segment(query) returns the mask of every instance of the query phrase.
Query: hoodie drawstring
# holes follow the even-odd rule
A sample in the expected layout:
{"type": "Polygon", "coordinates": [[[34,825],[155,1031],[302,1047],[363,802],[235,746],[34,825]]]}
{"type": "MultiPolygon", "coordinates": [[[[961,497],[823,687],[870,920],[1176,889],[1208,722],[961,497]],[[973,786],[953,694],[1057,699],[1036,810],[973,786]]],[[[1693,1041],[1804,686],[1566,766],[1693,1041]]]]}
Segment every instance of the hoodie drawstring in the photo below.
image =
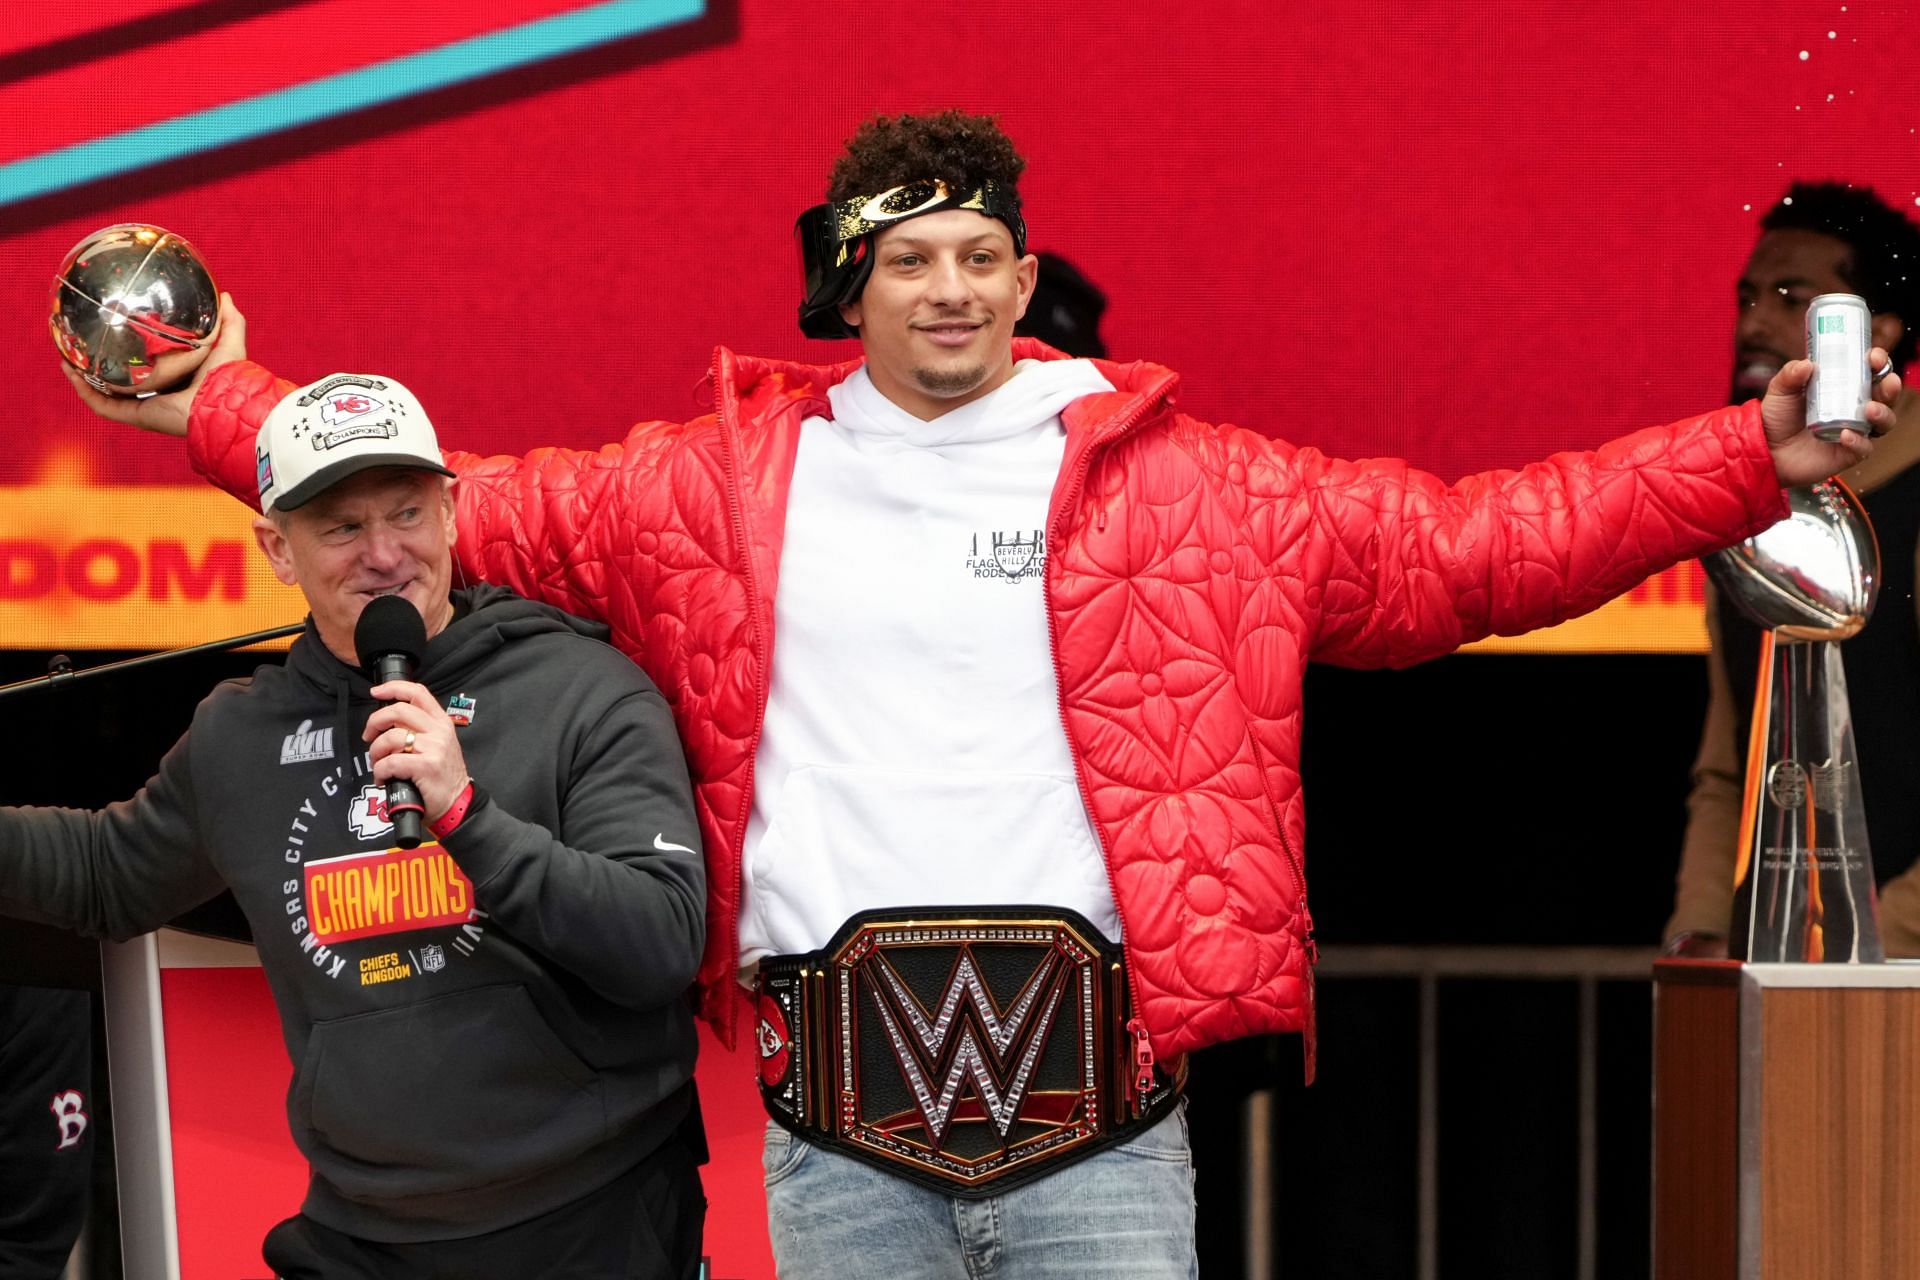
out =
{"type": "Polygon", "coordinates": [[[356,739],[351,736],[351,727],[349,719],[349,682],[344,679],[336,681],[336,740],[339,744],[340,758],[343,762],[357,758],[359,751],[356,739]]]}

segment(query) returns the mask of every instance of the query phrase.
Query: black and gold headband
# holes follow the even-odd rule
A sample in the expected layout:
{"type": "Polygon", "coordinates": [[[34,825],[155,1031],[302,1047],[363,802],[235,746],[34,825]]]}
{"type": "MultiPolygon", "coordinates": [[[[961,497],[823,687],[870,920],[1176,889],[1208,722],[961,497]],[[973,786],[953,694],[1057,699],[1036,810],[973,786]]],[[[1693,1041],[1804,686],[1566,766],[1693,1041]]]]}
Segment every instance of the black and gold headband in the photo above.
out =
{"type": "Polygon", "coordinates": [[[796,235],[800,243],[806,291],[799,310],[800,327],[809,338],[857,337],[857,331],[842,319],[838,306],[857,297],[871,272],[873,234],[908,218],[954,209],[969,209],[1004,222],[1013,236],[1015,255],[1025,255],[1026,228],[1016,193],[989,180],[969,191],[953,191],[944,180],[932,179],[904,184],[876,194],[823,203],[805,211],[796,222],[796,235]]]}

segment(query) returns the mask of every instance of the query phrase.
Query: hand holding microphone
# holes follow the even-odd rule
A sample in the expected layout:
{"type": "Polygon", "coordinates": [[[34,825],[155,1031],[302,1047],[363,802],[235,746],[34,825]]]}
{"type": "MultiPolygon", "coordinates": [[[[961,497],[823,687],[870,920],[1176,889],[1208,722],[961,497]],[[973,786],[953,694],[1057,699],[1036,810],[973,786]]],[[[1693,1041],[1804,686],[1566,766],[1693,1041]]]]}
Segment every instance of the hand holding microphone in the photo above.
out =
{"type": "Polygon", "coordinates": [[[373,695],[387,702],[370,716],[363,737],[369,742],[374,778],[387,786],[388,812],[399,848],[413,848],[421,842],[423,823],[443,815],[463,791],[469,777],[453,723],[428,690],[411,679],[427,644],[424,622],[416,608],[401,596],[378,597],[363,610],[355,629],[355,650],[363,668],[376,682],[373,695]]]}

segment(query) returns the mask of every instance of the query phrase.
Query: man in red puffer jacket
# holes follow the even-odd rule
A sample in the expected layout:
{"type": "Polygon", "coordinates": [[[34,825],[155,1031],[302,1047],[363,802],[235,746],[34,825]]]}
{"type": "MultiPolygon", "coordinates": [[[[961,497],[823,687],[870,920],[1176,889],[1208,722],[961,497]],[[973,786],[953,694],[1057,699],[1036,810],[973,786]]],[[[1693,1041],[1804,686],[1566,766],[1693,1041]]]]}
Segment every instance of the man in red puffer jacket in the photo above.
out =
{"type": "MultiPolygon", "coordinates": [[[[811,336],[858,335],[865,359],[824,368],[716,353],[712,413],[688,423],[644,422],[617,446],[492,459],[454,453],[464,569],[606,623],[672,702],[693,772],[709,861],[709,944],[700,974],[703,1009],[729,1040],[749,976],[768,1128],[768,1211],[783,1276],[940,1275],[991,1256],[1012,1275],[1053,1262],[1078,1274],[1184,1276],[1193,1268],[1191,1182],[1179,1105],[1181,1054],[1225,1038],[1312,1028],[1313,934],[1305,887],[1298,758],[1301,674],[1308,661],[1395,667],[1580,614],[1669,564],[1749,536],[1785,514],[1779,486],[1820,480],[1870,451],[1864,437],[1826,445],[1801,430],[1809,364],[1789,364],[1758,401],[1451,487],[1398,461],[1348,462],[1177,412],[1174,373],[1149,364],[1075,360],[1011,335],[1036,279],[1015,184],[1025,164],[991,119],[954,113],[869,121],[834,168],[828,201],[800,219],[809,272],[800,323],[811,336]]],[[[196,467],[239,497],[254,492],[253,430],[287,385],[243,359],[244,323],[230,312],[220,350],[187,390],[133,406],[88,399],[111,417],[188,435],[196,467]]]]}

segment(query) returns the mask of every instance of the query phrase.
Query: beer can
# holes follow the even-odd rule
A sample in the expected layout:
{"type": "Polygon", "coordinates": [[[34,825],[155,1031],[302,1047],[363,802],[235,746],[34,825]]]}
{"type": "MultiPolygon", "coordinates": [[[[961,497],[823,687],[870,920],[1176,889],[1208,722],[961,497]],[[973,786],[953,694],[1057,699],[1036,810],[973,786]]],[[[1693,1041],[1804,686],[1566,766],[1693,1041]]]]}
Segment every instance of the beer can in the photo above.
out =
{"type": "Polygon", "coordinates": [[[1870,344],[1871,312],[1862,297],[1838,293],[1817,295],[1808,305],[1805,318],[1806,354],[1816,367],[1806,399],[1806,425],[1823,440],[1835,440],[1848,428],[1867,435],[1866,409],[1870,399],[1872,381],[1867,361],[1870,344]]]}

